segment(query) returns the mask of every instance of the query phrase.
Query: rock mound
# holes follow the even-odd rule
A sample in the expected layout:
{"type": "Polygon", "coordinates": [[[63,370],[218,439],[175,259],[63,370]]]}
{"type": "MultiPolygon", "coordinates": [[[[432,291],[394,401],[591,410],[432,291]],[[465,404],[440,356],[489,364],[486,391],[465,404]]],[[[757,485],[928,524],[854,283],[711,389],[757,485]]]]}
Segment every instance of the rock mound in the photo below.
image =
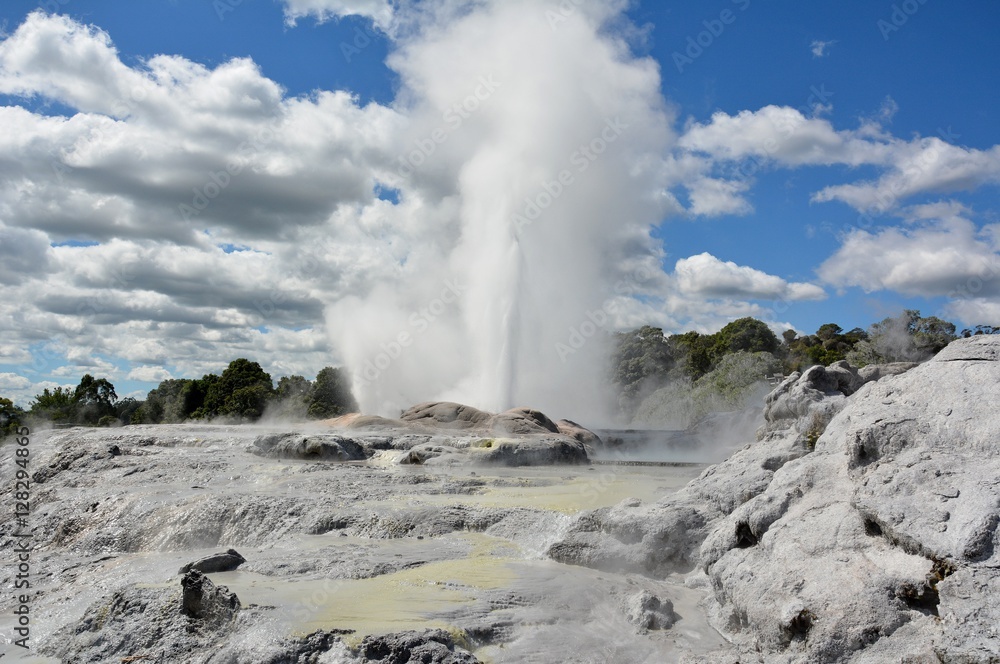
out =
{"type": "Polygon", "coordinates": [[[369,636],[364,639],[359,649],[359,655],[363,658],[363,662],[374,664],[400,664],[410,662],[420,662],[426,664],[479,664],[480,660],[467,651],[455,644],[451,634],[441,629],[430,629],[419,631],[410,631],[380,636],[369,636]]]}
{"type": "Polygon", "coordinates": [[[790,662],[1000,662],[1000,436],[1000,412],[993,405],[1000,382],[1000,338],[980,336],[956,341],[929,362],[900,374],[902,366],[879,367],[862,373],[842,364],[792,375],[768,397],[767,424],[757,441],[711,469],[663,504],[645,506],[629,503],[583,516],[565,540],[552,548],[552,557],[595,566],[629,567],[654,576],[696,565],[692,582],[705,572],[714,596],[714,622],[738,650],[705,661],[790,662]]]}

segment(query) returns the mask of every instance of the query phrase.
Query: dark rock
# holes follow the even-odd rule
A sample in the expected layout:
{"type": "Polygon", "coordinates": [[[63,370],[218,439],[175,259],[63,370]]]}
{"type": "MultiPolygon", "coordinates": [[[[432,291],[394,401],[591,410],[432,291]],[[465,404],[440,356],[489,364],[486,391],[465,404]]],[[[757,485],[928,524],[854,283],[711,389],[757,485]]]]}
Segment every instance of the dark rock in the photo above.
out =
{"type": "Polygon", "coordinates": [[[238,597],[224,586],[217,586],[207,577],[197,570],[191,570],[181,580],[182,592],[182,608],[184,613],[194,619],[212,624],[219,624],[231,621],[239,611],[241,606],[238,597]]]}
{"type": "Polygon", "coordinates": [[[359,649],[359,654],[365,663],[378,664],[407,664],[411,663],[434,664],[477,664],[481,661],[467,651],[455,644],[451,634],[441,629],[429,629],[420,631],[409,631],[381,636],[369,636],[364,639],[359,649]]]}
{"type": "Polygon", "coordinates": [[[183,566],[177,573],[184,574],[192,570],[196,570],[203,573],[211,573],[231,571],[236,569],[242,564],[246,562],[246,559],[234,549],[229,549],[225,552],[211,555],[183,566]]]}

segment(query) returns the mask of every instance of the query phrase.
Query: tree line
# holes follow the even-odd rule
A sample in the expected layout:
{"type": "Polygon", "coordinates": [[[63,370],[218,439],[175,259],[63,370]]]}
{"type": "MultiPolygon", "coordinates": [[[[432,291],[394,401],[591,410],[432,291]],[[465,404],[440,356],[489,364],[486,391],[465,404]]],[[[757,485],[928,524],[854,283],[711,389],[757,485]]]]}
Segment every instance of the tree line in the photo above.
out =
{"type": "Polygon", "coordinates": [[[50,422],[58,425],[109,426],[120,424],[138,424],[175,423],[221,417],[240,422],[253,422],[266,414],[285,419],[324,419],[358,411],[358,405],[351,391],[348,377],[341,368],[326,367],[311,381],[299,375],[282,377],[275,386],[271,377],[257,362],[239,358],[231,362],[221,375],[207,374],[198,379],[170,379],[162,381],[142,401],[129,397],[119,399],[113,384],[108,379],[84,375],[76,389],[63,388],[47,389],[34,397],[27,411],[0,397],[0,427],[4,436],[19,423],[50,422]]]}
{"type": "Polygon", "coordinates": [[[620,413],[629,418],[644,409],[643,405],[653,393],[669,385],[672,389],[662,393],[656,403],[679,398],[679,386],[686,386],[685,398],[711,400],[717,405],[738,408],[750,393],[768,376],[785,375],[816,365],[826,366],[845,359],[853,366],[903,361],[916,362],[928,359],[958,337],[999,333],[1000,327],[980,326],[957,333],[955,324],[933,316],[923,317],[918,310],[906,310],[900,315],[887,318],[864,329],[856,328],[846,331],[836,323],[823,324],[814,334],[800,335],[794,330],[785,331],[779,339],[763,321],[748,317],[731,322],[714,334],[703,334],[693,331],[666,336],[660,328],[648,326],[615,335],[611,367],[612,382],[618,393],[620,413]]]}

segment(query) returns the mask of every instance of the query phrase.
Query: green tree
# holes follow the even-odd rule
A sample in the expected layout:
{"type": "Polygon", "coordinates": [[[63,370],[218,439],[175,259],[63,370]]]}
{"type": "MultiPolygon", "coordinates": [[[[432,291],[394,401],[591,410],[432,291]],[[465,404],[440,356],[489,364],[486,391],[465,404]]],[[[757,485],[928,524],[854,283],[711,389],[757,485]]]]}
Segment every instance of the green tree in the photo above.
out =
{"type": "Polygon", "coordinates": [[[273,392],[271,376],[263,370],[259,364],[240,357],[231,362],[221,376],[211,379],[211,374],[204,377],[202,385],[207,385],[202,411],[205,416],[219,415],[254,420],[261,416],[273,392]]]}
{"type": "Polygon", "coordinates": [[[675,363],[670,348],[665,338],[662,329],[650,326],[644,326],[639,329],[624,333],[618,333],[615,338],[616,344],[612,359],[613,367],[613,381],[622,396],[627,400],[636,396],[644,384],[651,379],[655,382],[663,382],[675,363]]]}
{"type": "Polygon", "coordinates": [[[55,422],[65,422],[72,423],[76,421],[77,405],[73,392],[66,388],[56,387],[53,391],[46,387],[41,394],[35,396],[29,407],[29,413],[32,418],[55,422]]]}
{"type": "Polygon", "coordinates": [[[308,396],[308,415],[313,418],[320,419],[330,418],[353,412],[358,412],[359,408],[350,388],[349,380],[345,372],[339,368],[326,367],[318,373],[308,396]]]}
{"type": "Polygon", "coordinates": [[[103,417],[114,416],[116,403],[118,398],[113,385],[106,378],[95,379],[91,374],[85,374],[82,378],[74,393],[73,398],[76,404],[77,417],[87,424],[97,424],[103,417]]]}
{"type": "Polygon", "coordinates": [[[755,353],[760,352],[773,353],[779,348],[779,342],[776,336],[765,323],[750,317],[745,317],[729,323],[714,335],[715,339],[713,350],[713,364],[721,359],[724,355],[737,352],[755,353]]]}
{"type": "Polygon", "coordinates": [[[9,399],[0,397],[0,438],[3,438],[15,432],[17,428],[23,424],[26,414],[23,409],[17,406],[9,399]]]}
{"type": "Polygon", "coordinates": [[[298,375],[280,377],[275,393],[272,411],[275,416],[283,419],[302,420],[308,416],[309,394],[313,386],[312,382],[298,375]]]}
{"type": "Polygon", "coordinates": [[[137,411],[142,407],[143,402],[139,401],[132,397],[127,397],[118,401],[115,407],[115,415],[121,423],[127,425],[132,423],[132,419],[137,411]]]}

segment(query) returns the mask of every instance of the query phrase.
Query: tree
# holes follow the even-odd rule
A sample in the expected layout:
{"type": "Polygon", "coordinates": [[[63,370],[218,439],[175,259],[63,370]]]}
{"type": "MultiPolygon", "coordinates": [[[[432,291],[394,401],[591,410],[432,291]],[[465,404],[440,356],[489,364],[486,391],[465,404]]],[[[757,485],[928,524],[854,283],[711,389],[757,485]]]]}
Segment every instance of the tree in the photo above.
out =
{"type": "Polygon", "coordinates": [[[34,418],[56,422],[75,422],[77,403],[72,392],[68,389],[61,387],[57,387],[50,392],[49,388],[44,388],[42,393],[35,396],[29,407],[29,414],[34,418]]]}
{"type": "Polygon", "coordinates": [[[613,366],[613,383],[619,387],[620,392],[627,400],[636,396],[644,383],[651,379],[657,382],[663,382],[674,364],[674,358],[664,336],[662,329],[650,326],[645,326],[630,332],[617,334],[615,351],[612,358],[613,366]]]}
{"type": "Polygon", "coordinates": [[[252,362],[244,358],[240,358],[231,362],[225,371],[215,380],[208,380],[211,375],[205,376],[203,380],[209,383],[205,396],[203,408],[204,414],[208,416],[219,415],[255,420],[263,414],[267,402],[273,392],[271,376],[263,370],[257,362],[252,362]]]}
{"type": "Polygon", "coordinates": [[[320,419],[335,417],[352,412],[359,412],[359,407],[351,391],[348,378],[340,368],[325,367],[318,374],[308,395],[308,415],[313,418],[320,419]]]}
{"type": "Polygon", "coordinates": [[[132,419],[135,414],[142,406],[143,402],[139,401],[132,397],[127,397],[118,401],[115,407],[115,415],[121,423],[127,425],[132,423],[132,419]]]}
{"type": "Polygon", "coordinates": [[[300,420],[307,418],[309,403],[309,394],[313,386],[312,382],[299,375],[281,377],[275,391],[274,404],[271,412],[276,416],[283,419],[300,420]]]}
{"type": "Polygon", "coordinates": [[[82,378],[73,395],[77,410],[77,415],[85,424],[97,424],[103,417],[115,415],[115,404],[118,398],[113,385],[106,378],[95,379],[91,374],[85,374],[82,378]]]}
{"type": "Polygon", "coordinates": [[[778,349],[779,343],[777,337],[765,323],[750,317],[745,317],[729,323],[714,335],[715,341],[713,352],[713,364],[721,359],[724,355],[741,351],[751,353],[762,352],[773,353],[778,349]]]}
{"type": "Polygon", "coordinates": [[[9,399],[0,397],[0,438],[3,438],[14,433],[23,422],[26,413],[21,408],[17,406],[9,399]]]}

